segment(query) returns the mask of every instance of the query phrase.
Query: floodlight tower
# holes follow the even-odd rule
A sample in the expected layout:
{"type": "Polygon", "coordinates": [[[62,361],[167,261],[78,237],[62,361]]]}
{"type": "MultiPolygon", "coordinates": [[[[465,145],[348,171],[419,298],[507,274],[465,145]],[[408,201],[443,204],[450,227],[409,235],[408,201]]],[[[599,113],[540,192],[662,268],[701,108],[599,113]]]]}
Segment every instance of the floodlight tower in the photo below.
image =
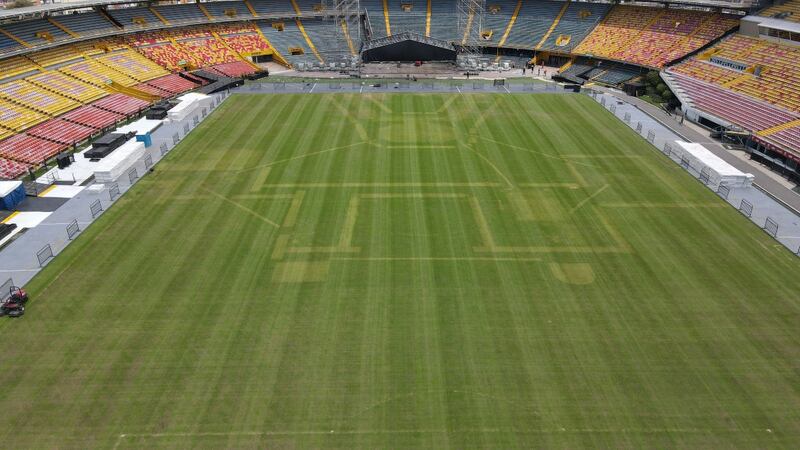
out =
{"type": "Polygon", "coordinates": [[[459,41],[461,64],[471,64],[476,61],[482,52],[482,38],[481,34],[483,27],[485,12],[485,0],[457,0],[457,26],[459,41]]]}

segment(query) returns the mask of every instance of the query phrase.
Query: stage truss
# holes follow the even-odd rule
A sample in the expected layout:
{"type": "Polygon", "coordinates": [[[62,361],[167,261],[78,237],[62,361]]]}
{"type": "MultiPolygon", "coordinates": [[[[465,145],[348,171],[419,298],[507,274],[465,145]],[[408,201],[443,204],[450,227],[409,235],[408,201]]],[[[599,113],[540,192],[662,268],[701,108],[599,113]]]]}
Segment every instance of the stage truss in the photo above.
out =
{"type": "Polygon", "coordinates": [[[352,43],[353,49],[356,54],[351,56],[353,63],[357,63],[359,59],[358,55],[363,38],[362,33],[362,27],[360,21],[360,0],[324,0],[323,4],[325,9],[325,18],[335,20],[337,37],[352,43]]]}
{"type": "Polygon", "coordinates": [[[482,52],[482,38],[481,33],[483,28],[486,0],[457,0],[457,28],[461,41],[456,43],[460,46],[459,58],[462,64],[475,64],[482,52]]]}

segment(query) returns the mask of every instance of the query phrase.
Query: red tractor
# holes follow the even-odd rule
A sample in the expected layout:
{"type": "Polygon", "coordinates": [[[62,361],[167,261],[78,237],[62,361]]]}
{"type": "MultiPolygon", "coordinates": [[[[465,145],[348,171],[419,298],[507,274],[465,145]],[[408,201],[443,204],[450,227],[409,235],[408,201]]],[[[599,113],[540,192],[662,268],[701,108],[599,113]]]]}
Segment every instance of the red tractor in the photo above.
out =
{"type": "Polygon", "coordinates": [[[25,305],[28,300],[28,294],[24,289],[14,286],[10,286],[9,297],[0,306],[0,316],[17,317],[21,317],[25,311],[25,305]]]}

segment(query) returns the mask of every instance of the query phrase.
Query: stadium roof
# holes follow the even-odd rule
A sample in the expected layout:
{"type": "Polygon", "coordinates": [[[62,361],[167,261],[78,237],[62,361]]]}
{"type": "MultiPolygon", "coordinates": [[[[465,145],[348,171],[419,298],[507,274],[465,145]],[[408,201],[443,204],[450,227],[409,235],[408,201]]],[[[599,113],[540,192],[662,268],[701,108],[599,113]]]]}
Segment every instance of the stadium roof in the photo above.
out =
{"type": "Polygon", "coordinates": [[[75,2],[53,3],[44,4],[20,8],[8,9],[0,9],[0,19],[6,19],[18,17],[29,17],[39,15],[43,13],[67,10],[91,7],[101,5],[132,3],[131,0],[126,1],[120,0],[83,0],[75,2]]]}
{"type": "Polygon", "coordinates": [[[800,23],[798,23],[776,18],[753,15],[750,15],[743,18],[742,21],[755,22],[760,26],[800,34],[800,23]]]}

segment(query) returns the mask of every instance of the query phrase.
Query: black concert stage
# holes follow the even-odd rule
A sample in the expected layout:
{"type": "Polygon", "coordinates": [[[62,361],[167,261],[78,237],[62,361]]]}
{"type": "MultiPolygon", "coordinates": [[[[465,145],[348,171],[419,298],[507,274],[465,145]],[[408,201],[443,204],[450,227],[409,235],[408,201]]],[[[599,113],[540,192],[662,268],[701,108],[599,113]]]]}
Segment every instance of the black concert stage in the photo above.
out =
{"type": "Polygon", "coordinates": [[[362,48],[362,61],[367,62],[389,62],[434,61],[456,61],[456,51],[453,45],[446,41],[430,38],[420,34],[407,31],[386,37],[375,39],[365,42],[362,48]]]}

